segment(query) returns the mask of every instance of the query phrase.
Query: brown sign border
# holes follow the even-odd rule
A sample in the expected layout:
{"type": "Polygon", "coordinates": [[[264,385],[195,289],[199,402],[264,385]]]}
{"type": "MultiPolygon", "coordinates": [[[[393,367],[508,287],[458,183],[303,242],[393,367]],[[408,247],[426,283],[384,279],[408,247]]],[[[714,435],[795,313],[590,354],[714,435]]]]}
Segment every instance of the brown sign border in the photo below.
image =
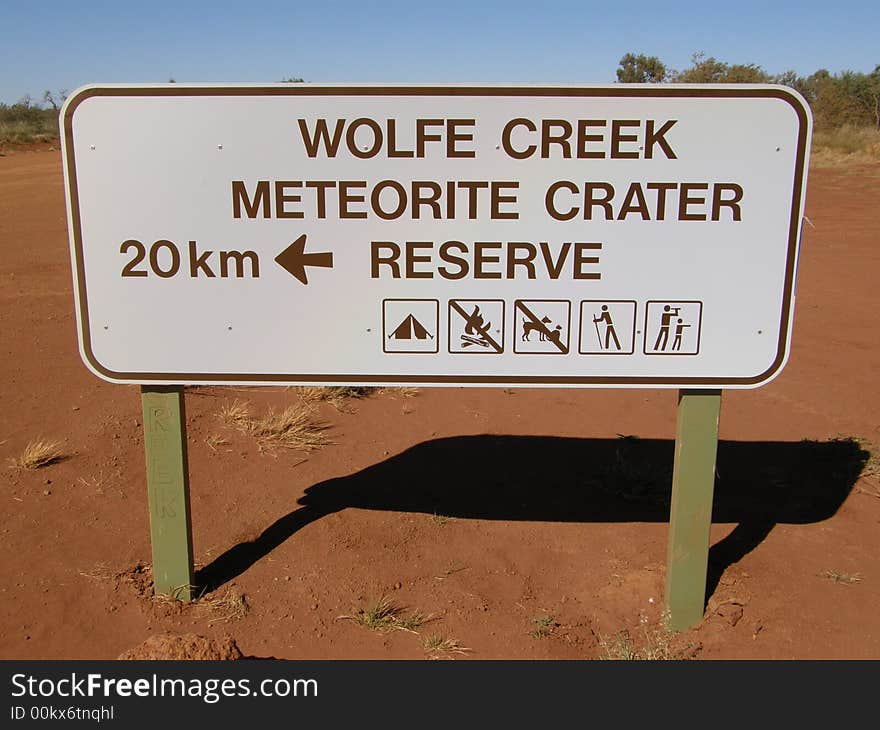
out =
{"type": "Polygon", "coordinates": [[[644,386],[681,387],[755,387],[768,381],[780,371],[786,360],[797,264],[801,207],[806,171],[806,156],[810,115],[799,97],[783,87],[666,87],[662,85],[591,87],[465,86],[318,86],[291,84],[264,86],[193,86],[177,85],[161,87],[87,86],[71,95],[62,112],[63,153],[67,177],[67,190],[79,312],[80,352],[87,365],[96,373],[111,381],[146,384],[155,383],[196,384],[247,382],[273,384],[320,383],[361,383],[365,384],[408,383],[428,385],[472,384],[523,385],[531,384],[633,387],[644,386]],[[776,357],[767,370],[752,377],[681,377],[545,376],[355,375],[272,373],[160,373],[111,371],[97,361],[91,346],[75,153],[73,143],[73,123],[76,109],[90,97],[118,97],[337,96],[555,97],[668,98],[768,98],[781,100],[793,107],[799,122],[797,150],[793,183],[783,297],[776,357]]]}

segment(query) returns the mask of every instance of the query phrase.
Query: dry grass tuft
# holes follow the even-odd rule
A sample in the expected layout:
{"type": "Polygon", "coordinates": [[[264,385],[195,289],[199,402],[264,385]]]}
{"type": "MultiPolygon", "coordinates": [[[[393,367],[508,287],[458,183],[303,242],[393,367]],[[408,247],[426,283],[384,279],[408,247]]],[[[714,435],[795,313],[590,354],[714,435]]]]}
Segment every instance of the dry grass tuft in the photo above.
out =
{"type": "MultiPolygon", "coordinates": [[[[327,427],[315,419],[313,410],[306,405],[290,406],[279,412],[271,410],[261,418],[251,417],[249,406],[236,400],[233,403],[223,407],[218,415],[226,426],[239,431],[256,439],[260,451],[269,451],[279,448],[309,451],[330,444],[324,433],[327,427]]],[[[213,448],[224,442],[220,439],[208,444],[213,448]]]]}
{"type": "Polygon", "coordinates": [[[63,450],[60,442],[39,439],[29,442],[19,457],[11,460],[12,466],[22,469],[34,470],[43,467],[62,461],[68,456],[63,450]]]}
{"type": "Polygon", "coordinates": [[[339,411],[344,412],[352,410],[349,404],[350,400],[363,398],[371,394],[374,389],[367,387],[332,386],[306,386],[297,389],[302,400],[307,403],[322,402],[328,403],[339,411]]]}
{"type": "Polygon", "coordinates": [[[387,631],[393,629],[400,613],[400,608],[384,595],[376,599],[372,600],[364,607],[355,609],[353,613],[339,616],[339,619],[351,620],[364,627],[376,631],[387,631]]]}
{"type": "Polygon", "coordinates": [[[856,583],[861,581],[861,575],[857,573],[852,574],[842,573],[835,570],[825,570],[819,576],[836,583],[848,585],[856,583]]]}
{"type": "Polygon", "coordinates": [[[396,624],[394,628],[412,633],[417,634],[417,629],[430,622],[435,618],[433,614],[424,614],[418,611],[415,611],[405,616],[399,616],[396,624]]]}
{"type": "Polygon", "coordinates": [[[80,477],[76,480],[79,484],[97,494],[104,494],[105,490],[105,485],[109,478],[104,476],[102,472],[97,476],[87,478],[85,477],[80,477]]]}
{"type": "Polygon", "coordinates": [[[371,599],[366,606],[354,610],[352,614],[340,615],[338,619],[352,620],[359,625],[374,631],[383,632],[394,630],[401,630],[413,633],[417,633],[416,629],[429,622],[434,618],[432,614],[424,614],[414,611],[405,616],[405,609],[397,605],[390,599],[385,596],[381,596],[377,599],[371,599]]]}
{"type": "Polygon", "coordinates": [[[240,619],[247,615],[249,608],[244,594],[235,587],[230,587],[222,596],[209,598],[201,598],[196,602],[199,607],[216,615],[208,622],[211,624],[219,622],[227,622],[240,619]]]}
{"type": "Polygon", "coordinates": [[[551,616],[546,614],[532,619],[535,626],[530,635],[535,639],[549,637],[560,624],[551,616]]]}
{"type": "Polygon", "coordinates": [[[282,448],[310,451],[330,444],[324,433],[326,426],[316,421],[310,408],[299,406],[289,406],[279,413],[271,410],[262,418],[251,421],[249,432],[257,441],[261,451],[282,448]]]}
{"type": "Polygon", "coordinates": [[[645,657],[640,656],[633,640],[628,631],[624,629],[609,637],[603,636],[599,636],[599,644],[602,650],[598,658],[601,660],[637,660],[645,657]]]}
{"type": "Polygon", "coordinates": [[[377,392],[381,394],[388,394],[403,398],[415,397],[419,393],[419,389],[414,387],[402,386],[399,387],[393,386],[379,388],[377,392]]]}
{"type": "Polygon", "coordinates": [[[248,614],[250,608],[243,593],[236,586],[231,586],[220,596],[202,596],[204,588],[182,585],[173,589],[168,593],[154,593],[154,585],[152,579],[152,565],[138,564],[130,569],[121,571],[113,570],[103,562],[98,563],[88,570],[79,571],[79,576],[98,581],[114,581],[117,589],[124,584],[130,584],[138,596],[161,608],[177,613],[191,609],[198,615],[211,615],[210,624],[241,619],[248,614]],[[192,600],[182,602],[182,596],[186,588],[191,590],[192,600]]]}
{"type": "Polygon", "coordinates": [[[643,624],[641,628],[642,637],[640,642],[636,641],[626,628],[609,637],[598,635],[601,651],[598,660],[654,661],[665,660],[679,660],[688,658],[694,647],[690,644],[682,646],[676,640],[676,634],[668,628],[668,616],[665,615],[660,624],[653,626],[643,624]]]}
{"type": "Polygon", "coordinates": [[[221,436],[214,434],[216,435],[209,435],[205,440],[206,445],[213,451],[217,451],[219,446],[224,446],[229,445],[230,442],[221,436]]]}
{"type": "Polygon", "coordinates": [[[454,654],[465,655],[473,651],[469,648],[464,646],[456,639],[444,637],[440,635],[431,635],[424,640],[423,645],[424,650],[432,659],[449,658],[454,654]]]}
{"type": "Polygon", "coordinates": [[[79,575],[90,579],[102,581],[116,579],[119,574],[111,569],[103,562],[99,562],[91,569],[87,571],[79,571],[79,575]]]}
{"type": "Polygon", "coordinates": [[[221,420],[227,427],[235,429],[245,433],[249,430],[251,421],[249,404],[235,400],[230,404],[226,405],[221,408],[218,415],[221,420]]]}
{"type": "Polygon", "coordinates": [[[435,525],[439,527],[446,526],[444,525],[448,524],[451,518],[437,513],[434,513],[427,518],[435,525]]]}

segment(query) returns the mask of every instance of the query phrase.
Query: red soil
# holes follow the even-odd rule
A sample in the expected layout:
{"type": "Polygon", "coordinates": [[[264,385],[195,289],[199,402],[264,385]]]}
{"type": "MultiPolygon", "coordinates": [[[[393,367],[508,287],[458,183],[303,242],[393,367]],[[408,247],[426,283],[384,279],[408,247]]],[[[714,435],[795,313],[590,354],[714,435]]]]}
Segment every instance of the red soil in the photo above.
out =
{"type": "MultiPolygon", "coordinates": [[[[0,298],[3,427],[0,433],[2,544],[0,563],[0,658],[114,658],[153,635],[203,635],[228,648],[230,635],[245,655],[287,658],[417,658],[427,656],[422,642],[433,634],[472,649],[458,658],[594,658],[602,652],[601,640],[627,628],[639,647],[654,633],[663,603],[675,391],[421,389],[413,397],[389,390],[350,402],[350,413],[320,405],[333,445],[313,452],[260,452],[254,440],[224,426],[217,412],[235,399],[249,402],[255,414],[300,401],[295,389],[211,387],[186,390],[195,557],[212,592],[190,606],[153,600],[139,390],[98,381],[81,363],[77,352],[60,153],[39,147],[4,151],[0,159],[0,298]],[[434,616],[416,631],[375,632],[345,618],[383,594],[400,607],[434,616]],[[7,466],[38,436],[61,441],[68,458],[35,471],[7,466]]],[[[876,280],[880,166],[811,172],[791,360],[782,374],[765,388],[724,394],[710,572],[710,598],[704,622],[672,641],[670,649],[697,658],[880,658],[880,482],[866,442],[880,443],[876,280]]]]}

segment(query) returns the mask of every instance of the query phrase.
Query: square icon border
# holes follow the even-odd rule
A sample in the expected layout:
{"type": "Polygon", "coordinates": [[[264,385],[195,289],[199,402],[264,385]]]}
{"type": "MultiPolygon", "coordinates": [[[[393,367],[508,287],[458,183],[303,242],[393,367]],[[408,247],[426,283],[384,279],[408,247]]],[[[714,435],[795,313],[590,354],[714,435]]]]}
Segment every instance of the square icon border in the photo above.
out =
{"type": "Polygon", "coordinates": [[[420,299],[406,298],[387,298],[382,300],[381,310],[382,318],[382,349],[384,354],[401,355],[417,355],[438,354],[440,350],[439,347],[439,337],[441,329],[439,300],[424,298],[420,299]],[[387,302],[433,302],[435,306],[436,317],[437,321],[437,331],[434,337],[435,350],[406,351],[398,351],[386,349],[386,340],[388,336],[386,328],[386,313],[385,306],[387,302]]]}
{"type": "Polygon", "coordinates": [[[671,299],[647,300],[645,304],[645,312],[643,340],[643,354],[647,356],[675,356],[679,357],[688,356],[697,356],[700,351],[702,331],[702,316],[704,303],[699,300],[685,300],[670,298],[671,299]],[[648,323],[649,309],[651,304],[662,304],[672,302],[686,304],[695,304],[699,305],[699,311],[697,337],[697,346],[695,352],[650,352],[647,350],[648,332],[648,323]]]}
{"type": "Polygon", "coordinates": [[[513,316],[511,317],[513,333],[513,345],[512,350],[513,354],[524,355],[544,355],[563,356],[571,354],[571,320],[572,300],[534,299],[515,299],[513,307],[513,316]],[[560,350],[543,352],[525,351],[518,351],[516,348],[519,341],[517,337],[516,324],[517,318],[516,316],[517,304],[521,302],[560,303],[566,304],[568,309],[567,321],[567,337],[565,345],[565,351],[560,350]]]}
{"type": "Polygon", "coordinates": [[[503,355],[505,351],[505,342],[504,344],[506,321],[506,301],[502,299],[482,299],[450,298],[447,302],[447,352],[452,355],[469,355],[474,354],[497,355],[503,355]],[[493,350],[454,351],[451,349],[452,339],[452,301],[459,302],[489,302],[501,304],[501,351],[493,350]]]}
{"type": "Polygon", "coordinates": [[[636,330],[638,318],[638,302],[635,300],[619,300],[606,299],[602,300],[580,300],[579,309],[580,322],[578,344],[578,355],[593,355],[610,356],[631,355],[635,355],[635,350],[636,330]],[[629,351],[605,352],[586,352],[582,350],[583,330],[583,322],[584,312],[583,305],[589,302],[606,303],[612,304],[617,303],[630,303],[634,305],[633,309],[632,336],[629,351]]]}

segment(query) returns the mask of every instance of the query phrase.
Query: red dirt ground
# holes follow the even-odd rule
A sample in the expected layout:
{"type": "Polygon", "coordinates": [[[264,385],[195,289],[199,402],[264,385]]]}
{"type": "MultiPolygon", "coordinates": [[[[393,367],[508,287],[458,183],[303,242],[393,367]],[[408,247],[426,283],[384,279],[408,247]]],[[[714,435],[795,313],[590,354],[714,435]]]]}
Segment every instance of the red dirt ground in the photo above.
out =
{"type": "MultiPolygon", "coordinates": [[[[2,364],[0,627],[1,658],[115,658],[154,635],[198,635],[237,643],[244,655],[285,658],[423,658],[428,635],[451,639],[472,650],[453,658],[594,658],[603,653],[602,640],[628,629],[636,648],[663,653],[668,642],[657,630],[663,598],[675,392],[655,390],[420,389],[413,397],[389,390],[350,402],[350,413],[319,405],[334,444],[313,452],[260,453],[253,439],[224,427],[217,413],[234,400],[247,401],[255,413],[300,401],[295,388],[200,388],[187,390],[194,551],[212,591],[190,606],[150,598],[150,553],[139,388],[107,384],[88,373],[77,354],[60,153],[42,145],[0,152],[0,201],[2,364]],[[435,616],[416,631],[375,632],[344,618],[383,594],[398,606],[435,616]],[[21,470],[8,465],[38,436],[61,441],[70,458],[39,470],[21,470]],[[236,618],[236,602],[215,600],[243,595],[248,612],[236,618]]],[[[703,623],[671,641],[669,651],[699,658],[880,658],[880,482],[868,446],[879,441],[877,292],[880,166],[811,171],[790,365],[774,382],[758,390],[727,392],[723,399],[708,609],[703,623]],[[831,575],[859,577],[852,583],[834,581],[831,575]]]]}

